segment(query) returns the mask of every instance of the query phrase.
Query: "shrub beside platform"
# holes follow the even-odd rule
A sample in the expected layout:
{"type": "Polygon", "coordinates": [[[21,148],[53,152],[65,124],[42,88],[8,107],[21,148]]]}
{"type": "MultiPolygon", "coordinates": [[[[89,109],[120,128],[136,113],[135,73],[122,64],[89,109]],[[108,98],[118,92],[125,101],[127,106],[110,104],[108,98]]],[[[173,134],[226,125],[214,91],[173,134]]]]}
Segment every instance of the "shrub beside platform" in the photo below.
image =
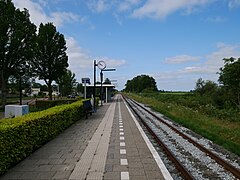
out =
{"type": "Polygon", "coordinates": [[[82,101],[78,101],[71,104],[62,105],[53,107],[43,111],[31,113],[24,116],[14,118],[10,119],[2,119],[0,122],[0,175],[6,172],[9,168],[28,156],[34,151],[63,131],[65,129],[75,122],[80,119],[85,115],[83,111],[83,105],[82,101]]]}
{"type": "Polygon", "coordinates": [[[42,108],[46,108],[44,109],[48,108],[64,104],[70,104],[77,101],[77,99],[67,99],[63,100],[59,99],[61,100],[37,100],[36,103],[36,107],[41,109],[42,108]]]}

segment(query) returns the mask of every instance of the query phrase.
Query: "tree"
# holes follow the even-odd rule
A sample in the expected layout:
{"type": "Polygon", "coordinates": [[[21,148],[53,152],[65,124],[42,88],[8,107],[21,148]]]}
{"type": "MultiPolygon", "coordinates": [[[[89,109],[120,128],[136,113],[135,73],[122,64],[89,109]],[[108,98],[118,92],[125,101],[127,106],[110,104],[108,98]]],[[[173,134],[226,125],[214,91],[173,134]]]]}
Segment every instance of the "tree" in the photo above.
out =
{"type": "Polygon", "coordinates": [[[135,77],[131,80],[128,80],[126,84],[124,85],[126,86],[125,91],[130,92],[137,92],[137,93],[141,92],[145,89],[151,90],[152,92],[157,91],[158,91],[155,80],[154,78],[147,75],[142,75],[135,77]]]}
{"type": "Polygon", "coordinates": [[[223,59],[224,61],[224,65],[221,69],[220,67],[220,73],[219,82],[224,86],[222,87],[226,90],[230,100],[240,109],[240,58],[237,59],[232,57],[228,59],[227,58],[223,59]]]}
{"type": "Polygon", "coordinates": [[[84,93],[84,87],[82,83],[77,83],[76,88],[78,93],[84,93]]]}
{"type": "Polygon", "coordinates": [[[14,76],[17,78],[19,78],[25,74],[29,63],[28,62],[33,58],[34,41],[36,34],[36,26],[30,22],[29,18],[29,14],[27,10],[20,11],[20,10],[15,8],[13,3],[9,0],[0,0],[0,83],[2,94],[2,106],[4,107],[6,103],[7,90],[8,80],[10,76],[14,76]]]}
{"type": "MultiPolygon", "coordinates": [[[[9,89],[12,94],[16,94],[16,92],[20,92],[20,79],[13,76],[10,76],[9,79],[8,83],[9,89]]],[[[21,78],[21,90],[24,90],[25,94],[25,95],[31,91],[31,80],[29,76],[25,75],[24,74],[21,78]]]]}
{"type": "Polygon", "coordinates": [[[39,32],[37,36],[36,43],[36,55],[32,64],[32,66],[33,70],[39,78],[39,79],[43,79],[48,87],[49,97],[50,100],[52,100],[52,82],[55,81],[65,73],[68,66],[68,57],[66,53],[67,48],[66,46],[66,42],[64,38],[64,35],[57,32],[56,28],[52,23],[48,23],[44,25],[41,23],[39,28],[39,32]]]}
{"type": "Polygon", "coordinates": [[[32,85],[33,88],[41,88],[42,85],[39,83],[34,82],[32,85]]]}
{"type": "Polygon", "coordinates": [[[102,83],[105,84],[111,84],[111,82],[109,78],[106,78],[104,82],[102,83]]]}
{"type": "Polygon", "coordinates": [[[59,85],[60,93],[61,95],[66,96],[73,93],[72,92],[73,89],[77,84],[75,77],[75,74],[69,70],[67,70],[61,77],[57,79],[56,83],[59,85]]]}
{"type": "Polygon", "coordinates": [[[43,85],[40,87],[40,91],[48,91],[48,89],[47,85],[43,85]]]}
{"type": "Polygon", "coordinates": [[[199,78],[196,83],[195,90],[195,92],[199,93],[201,95],[212,95],[217,91],[218,87],[217,83],[214,82],[209,80],[204,81],[202,78],[199,78]]]}

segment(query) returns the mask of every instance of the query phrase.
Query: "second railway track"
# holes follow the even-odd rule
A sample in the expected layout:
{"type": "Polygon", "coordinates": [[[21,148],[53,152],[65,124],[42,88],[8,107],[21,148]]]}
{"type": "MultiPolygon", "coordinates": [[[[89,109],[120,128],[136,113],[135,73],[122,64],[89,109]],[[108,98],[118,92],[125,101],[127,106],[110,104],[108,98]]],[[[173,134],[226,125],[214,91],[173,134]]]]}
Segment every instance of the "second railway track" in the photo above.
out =
{"type": "Polygon", "coordinates": [[[161,117],[147,108],[133,100],[126,97],[124,97],[125,100],[147,129],[160,145],[182,175],[184,179],[240,179],[240,166],[238,162],[231,162],[227,158],[213,152],[210,147],[206,144],[205,146],[199,142],[193,137],[190,137],[190,135],[183,132],[178,126],[174,126],[174,124],[170,121],[161,117]]]}

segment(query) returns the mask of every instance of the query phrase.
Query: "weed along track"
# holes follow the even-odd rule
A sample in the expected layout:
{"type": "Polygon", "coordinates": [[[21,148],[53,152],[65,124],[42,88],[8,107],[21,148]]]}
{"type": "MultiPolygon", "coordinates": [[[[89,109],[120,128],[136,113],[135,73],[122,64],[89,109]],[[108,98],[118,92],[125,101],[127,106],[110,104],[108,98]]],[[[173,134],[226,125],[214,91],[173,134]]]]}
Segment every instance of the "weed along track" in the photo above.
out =
{"type": "Polygon", "coordinates": [[[147,130],[152,136],[171,161],[175,164],[175,168],[181,173],[184,179],[240,179],[240,167],[239,163],[229,159],[228,157],[220,152],[216,152],[211,146],[211,142],[201,137],[196,137],[190,134],[192,133],[187,133],[189,130],[174,123],[161,115],[161,114],[153,112],[153,111],[143,105],[138,103],[135,101],[124,96],[124,98],[127,103],[138,117],[142,125],[145,126],[147,130]]]}

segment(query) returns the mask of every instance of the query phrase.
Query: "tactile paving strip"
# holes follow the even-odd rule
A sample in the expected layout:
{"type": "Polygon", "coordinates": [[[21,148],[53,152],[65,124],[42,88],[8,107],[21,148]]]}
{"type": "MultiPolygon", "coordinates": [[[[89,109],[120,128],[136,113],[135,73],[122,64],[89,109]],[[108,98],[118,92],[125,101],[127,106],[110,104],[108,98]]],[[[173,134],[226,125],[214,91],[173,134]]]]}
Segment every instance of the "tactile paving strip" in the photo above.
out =
{"type": "Polygon", "coordinates": [[[86,179],[97,180],[102,179],[104,171],[107,154],[108,147],[110,139],[110,137],[115,109],[116,103],[112,103],[106,113],[102,121],[99,126],[82,155],[80,160],[76,165],[76,166],[69,179],[73,180],[86,179]]]}

